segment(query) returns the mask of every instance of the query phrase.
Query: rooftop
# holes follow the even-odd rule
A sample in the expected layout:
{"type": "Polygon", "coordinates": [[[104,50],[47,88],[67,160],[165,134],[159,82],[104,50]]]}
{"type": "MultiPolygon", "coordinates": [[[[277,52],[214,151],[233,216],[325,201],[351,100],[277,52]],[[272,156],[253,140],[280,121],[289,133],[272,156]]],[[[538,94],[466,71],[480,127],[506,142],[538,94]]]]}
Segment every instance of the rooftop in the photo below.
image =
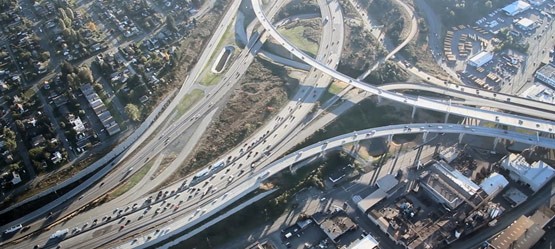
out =
{"type": "Polygon", "coordinates": [[[423,175],[421,183],[427,189],[432,192],[434,196],[441,199],[452,208],[454,208],[461,204],[464,200],[469,198],[477,193],[480,187],[456,170],[443,161],[438,161],[431,166],[431,171],[423,175]]]}
{"type": "Polygon", "coordinates": [[[555,68],[554,66],[550,64],[547,64],[543,66],[535,73],[540,74],[541,74],[546,77],[550,78],[554,78],[555,76],[555,68]]]}
{"type": "Polygon", "coordinates": [[[379,243],[370,235],[368,235],[366,236],[349,246],[349,249],[371,249],[378,248],[379,243]]]}
{"type": "Polygon", "coordinates": [[[530,4],[524,1],[518,0],[504,7],[502,10],[507,13],[507,14],[512,16],[513,15],[517,14],[530,8],[531,6],[530,4]]]}
{"type": "Polygon", "coordinates": [[[546,232],[532,221],[532,220],[525,216],[521,216],[520,218],[515,221],[508,227],[499,234],[496,238],[491,241],[490,245],[495,249],[527,249],[532,247],[543,235],[546,232]]]}
{"type": "Polygon", "coordinates": [[[325,220],[320,224],[320,227],[324,232],[331,240],[336,241],[340,236],[356,227],[356,225],[347,215],[344,211],[339,211],[332,214],[332,216],[325,220]]]}
{"type": "Polygon", "coordinates": [[[488,196],[495,195],[501,191],[503,189],[509,184],[508,180],[502,175],[501,175],[496,172],[495,172],[490,175],[490,176],[483,180],[480,186],[488,195],[488,196]]]}
{"type": "Polygon", "coordinates": [[[529,27],[535,23],[533,20],[527,18],[523,18],[517,22],[517,24],[523,27],[529,27]]]}
{"type": "Polygon", "coordinates": [[[551,178],[555,177],[555,169],[548,165],[542,161],[537,161],[531,164],[526,161],[524,157],[518,154],[511,154],[504,158],[502,163],[502,167],[510,171],[511,171],[511,177],[515,180],[520,181],[530,186],[533,191],[537,191],[547,183],[551,178]]]}

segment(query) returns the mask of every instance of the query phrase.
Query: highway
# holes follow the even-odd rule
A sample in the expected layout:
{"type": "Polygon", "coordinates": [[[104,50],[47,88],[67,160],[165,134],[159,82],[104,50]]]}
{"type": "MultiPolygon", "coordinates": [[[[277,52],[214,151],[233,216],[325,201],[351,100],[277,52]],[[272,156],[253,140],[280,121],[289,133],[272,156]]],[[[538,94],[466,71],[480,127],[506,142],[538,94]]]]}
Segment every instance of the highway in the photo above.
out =
{"type": "Polygon", "coordinates": [[[476,118],[482,120],[494,122],[505,125],[527,129],[542,132],[552,133],[555,127],[555,123],[540,119],[524,117],[510,114],[496,112],[463,106],[452,105],[449,103],[439,102],[423,97],[414,97],[379,89],[379,88],[365,83],[338,72],[330,68],[299,50],[285,39],[266,18],[265,14],[261,10],[259,1],[255,0],[251,0],[256,16],[272,37],[276,40],[289,51],[306,63],[333,77],[338,80],[345,82],[353,86],[376,95],[380,98],[384,98],[403,103],[420,108],[467,117],[476,118]]]}
{"type": "MultiPolygon", "coordinates": [[[[161,142],[155,142],[153,146],[148,148],[149,151],[145,151],[144,153],[138,153],[143,155],[141,159],[146,157],[148,161],[148,155],[154,155],[158,153],[158,149],[163,140],[165,145],[170,136],[167,132],[163,132],[164,136],[157,139],[161,142]]],[[[99,195],[97,192],[101,187],[97,184],[98,188],[94,187],[89,192],[84,195],[83,199],[79,200],[72,204],[75,208],[68,207],[67,210],[74,210],[78,208],[83,204],[89,201],[91,196],[93,198],[99,195]]],[[[121,174],[112,174],[104,179],[105,184],[102,188],[103,190],[109,182],[113,182],[117,183],[121,178],[121,174]]],[[[309,96],[309,91],[305,91],[304,87],[300,92],[300,96],[304,99],[305,98],[310,98],[310,101],[315,102],[319,95],[314,92],[312,96],[309,96]]],[[[241,68],[244,70],[239,75],[243,74],[247,67],[243,66],[251,63],[243,60],[237,60],[234,64],[237,68],[241,68]]],[[[184,129],[178,126],[183,126],[191,121],[187,118],[173,124],[171,128],[177,127],[173,130],[184,129]]],[[[291,105],[290,110],[294,109],[301,109],[305,112],[309,112],[311,108],[307,105],[303,108],[299,108],[298,101],[293,101],[291,105]]],[[[251,54],[248,50],[244,50],[242,54],[237,57],[239,58],[248,58],[252,61],[253,56],[248,56],[251,54]]],[[[33,239],[29,242],[38,241],[44,241],[48,235],[44,234],[33,239]]],[[[88,211],[86,215],[80,215],[80,217],[86,216],[89,217],[94,215],[94,213],[98,213],[98,210],[106,210],[102,208],[95,208],[92,214],[88,211]]],[[[333,35],[328,32],[324,32],[324,37],[326,41],[331,41],[334,39],[328,39],[333,35]]],[[[318,75],[313,75],[315,76],[310,78],[313,84],[320,80],[320,77],[315,77],[318,75]]],[[[74,223],[80,219],[73,218],[70,223],[65,223],[64,226],[66,227],[74,223]]],[[[229,72],[233,73],[233,77],[237,73],[238,69],[234,69],[233,65],[229,71],[229,72]]],[[[198,119],[198,114],[194,115],[188,115],[193,117],[194,120],[198,119]]],[[[213,94],[213,96],[216,96],[218,92],[222,92],[223,95],[227,91],[219,91],[213,94]]],[[[338,39],[342,39],[343,35],[341,34],[337,36],[334,36],[338,39]]],[[[342,20],[335,23],[337,25],[342,24],[342,20]]],[[[53,231],[62,227],[56,226],[58,227],[52,228],[53,231]]],[[[212,103],[208,105],[203,105],[203,107],[210,107],[212,103]]],[[[294,128],[294,124],[291,124],[289,130],[290,129],[294,128]]],[[[223,79],[225,82],[227,78],[233,78],[231,77],[224,77],[223,79]]],[[[325,57],[325,50],[323,50],[322,56],[325,57]]],[[[281,123],[285,123],[286,120],[280,120],[281,123]]],[[[284,124],[284,130],[289,124],[284,124]]],[[[89,219],[89,223],[93,223],[90,217],[89,219]]],[[[128,168],[123,167],[124,171],[128,168]]],[[[291,123],[292,119],[287,121],[291,123]]],[[[331,30],[331,25],[330,28],[325,30],[331,30]]],[[[342,47],[342,45],[338,45],[338,47],[342,47]]],[[[217,97],[221,98],[224,96],[219,96],[217,97]]],[[[224,84],[229,86],[229,83],[224,84]]],[[[336,55],[337,59],[340,57],[336,55]]],[[[290,112],[289,110],[283,112],[290,112]]],[[[326,77],[326,75],[320,75],[326,77]]],[[[239,78],[237,75],[235,78],[239,78]]],[[[283,134],[287,134],[285,131],[283,134]]]]}
{"type": "MultiPolygon", "coordinates": [[[[366,71],[357,78],[359,81],[364,79],[381,64],[395,56],[395,54],[405,47],[418,33],[418,23],[415,16],[413,12],[408,5],[401,1],[397,0],[398,4],[403,7],[410,18],[409,23],[410,27],[409,28],[409,32],[405,38],[400,44],[390,51],[387,55],[366,71]]],[[[368,19],[361,14],[363,21],[363,25],[367,30],[372,30],[371,25],[368,19]]],[[[358,4],[354,4],[354,0],[350,0],[350,2],[353,6],[356,9],[360,12],[360,8],[357,8],[358,4]]]]}
{"type": "Polygon", "coordinates": [[[380,89],[391,91],[413,91],[428,92],[463,100],[461,104],[482,107],[490,107],[502,110],[517,113],[526,116],[555,121],[555,109],[552,107],[548,109],[549,104],[516,96],[507,95],[464,86],[452,87],[442,87],[434,85],[430,85],[425,83],[414,83],[399,82],[379,86],[380,89]]]}
{"type": "MultiPolygon", "coordinates": [[[[553,149],[555,146],[555,140],[541,137],[538,138],[532,135],[527,135],[516,132],[506,131],[498,129],[475,126],[455,125],[438,123],[428,124],[418,124],[396,125],[374,128],[350,133],[331,138],[306,147],[283,157],[280,159],[264,167],[258,168],[244,179],[244,176],[237,176],[238,180],[223,191],[219,192],[209,199],[217,201],[208,201],[196,209],[187,212],[179,215],[181,219],[175,217],[172,221],[172,225],[168,225],[170,234],[161,236],[166,239],[173,234],[199,223],[207,217],[228,206],[233,203],[232,199],[236,199],[257,188],[260,183],[274,174],[289,167],[294,164],[314,157],[322,155],[327,151],[336,149],[346,144],[379,137],[385,137],[402,134],[429,133],[450,133],[481,136],[512,140],[512,141],[525,143],[553,149]],[[242,182],[239,185],[239,178],[242,182]],[[197,214],[201,214],[200,218],[197,214]]],[[[147,242],[144,246],[151,246],[161,241],[150,241],[156,238],[155,231],[151,234],[138,236],[136,241],[131,240],[126,245],[120,248],[126,248],[147,242]]],[[[227,176],[221,172],[213,179],[219,179],[222,175],[227,176]]],[[[232,165],[231,171],[235,169],[236,163],[232,165]]],[[[246,156],[242,156],[241,160],[246,156]]]]}
{"type": "MultiPolygon", "coordinates": [[[[55,214],[62,216],[78,209],[87,203],[107,192],[112,188],[118,185],[123,175],[127,172],[129,168],[133,167],[133,171],[127,173],[129,175],[138,170],[151,156],[155,156],[157,152],[167,145],[169,141],[163,140],[161,136],[156,140],[150,140],[147,144],[143,144],[150,136],[165,120],[173,111],[182,98],[188,91],[208,61],[215,48],[213,45],[218,43],[226,28],[222,23],[229,23],[239,7],[241,0],[235,0],[231,5],[228,14],[222,18],[221,24],[215,32],[208,44],[208,48],[204,50],[197,64],[190,73],[193,77],[188,77],[185,81],[179,93],[154,123],[149,128],[123,155],[117,159],[124,164],[119,166],[101,182],[97,182],[95,186],[85,193],[81,193],[84,197],[80,199],[74,199],[73,202],[68,202],[81,191],[89,187],[87,184],[82,184],[75,190],[59,198],[55,201],[36,211],[27,216],[7,224],[3,225],[1,229],[17,224],[25,224],[42,217],[49,211],[55,207],[59,207],[54,212],[61,210],[65,213],[55,214]],[[63,208],[58,205],[62,204],[71,205],[63,208]],[[125,161],[128,156],[134,156],[125,161]],[[135,152],[141,146],[140,150],[135,152]]],[[[204,99],[192,109],[189,113],[178,120],[168,129],[162,133],[171,138],[173,134],[178,134],[188,127],[199,118],[201,113],[206,113],[210,102],[213,98],[222,97],[224,93],[219,96],[204,99]],[[204,101],[205,112],[196,112],[202,105],[204,101]]],[[[45,221],[41,219],[38,223],[42,224],[45,221]]],[[[102,176],[94,176],[98,179],[102,176]]],[[[27,232],[30,232],[35,229],[31,229],[27,232]]]]}
{"type": "MultiPolygon", "coordinates": [[[[126,211],[126,220],[121,222],[125,224],[127,219],[134,220],[120,230],[119,217],[101,225],[97,222],[95,229],[69,238],[62,242],[63,249],[87,245],[97,247],[106,245],[135,237],[139,238],[133,246],[142,242],[155,243],[160,242],[156,238],[168,236],[154,229],[162,227],[165,232],[175,232],[177,228],[181,230],[203,220],[209,214],[230,204],[236,199],[257,188],[260,182],[281,169],[284,165],[280,164],[275,168],[257,168],[272,151],[275,146],[283,141],[301,122],[302,118],[312,111],[313,106],[326,88],[331,76],[338,78],[332,73],[328,72],[324,74],[313,69],[309,72],[298,93],[274,120],[254,134],[245,145],[235,149],[222,158],[230,158],[230,166],[216,175],[199,189],[208,193],[205,197],[201,197],[200,190],[190,194],[171,195],[166,202],[171,202],[167,211],[154,215],[154,211],[147,211],[149,218],[145,215],[141,216],[143,212],[140,208],[131,212],[126,211]],[[153,226],[150,236],[140,232],[153,226]],[[169,221],[174,223],[168,227],[162,226],[169,221]],[[178,217],[189,218],[178,221],[178,217]],[[244,173],[249,169],[253,173],[244,173]],[[170,215],[173,211],[177,215],[170,215]],[[229,192],[222,191],[228,188],[229,192]]],[[[223,82],[188,113],[171,125],[158,136],[151,140],[136,153],[131,156],[125,165],[133,165],[142,164],[154,157],[177,135],[187,129],[203,115],[213,109],[220,99],[225,99],[225,95],[246,71],[253,58],[261,43],[256,43],[242,52],[223,78],[223,82]]],[[[330,67],[336,66],[341,53],[343,34],[334,34],[337,26],[337,32],[342,32],[343,16],[331,13],[340,9],[335,1],[331,1],[328,8],[321,8],[323,16],[335,17],[325,25],[317,60],[329,62],[317,64],[334,72],[330,67]],[[329,50],[334,49],[333,53],[327,50],[329,44],[329,50]]],[[[109,188],[116,185],[129,166],[120,166],[118,170],[103,180],[104,185],[99,184],[86,193],[83,199],[74,201],[66,210],[75,210],[105,192],[109,188]]],[[[223,34],[216,32],[209,43],[208,49],[203,52],[204,61],[200,60],[195,68],[200,67],[197,71],[193,70],[178,95],[183,97],[188,82],[190,88],[206,64],[219,40],[214,38],[223,34]]],[[[70,223],[65,223],[63,227],[82,227],[83,221],[89,228],[93,221],[85,216],[99,217],[113,215],[109,207],[102,207],[93,209],[94,213],[81,214],[81,219],[72,219],[70,223]]],[[[540,137],[529,136],[519,137],[514,134],[496,130],[500,135],[514,140],[523,139],[527,142],[542,146],[546,143],[553,145],[553,141],[540,137]]],[[[383,93],[382,97],[398,99],[398,95],[404,97],[398,102],[408,102],[407,98],[411,98],[411,102],[430,105],[440,103],[418,97],[409,97],[377,89],[383,93]]],[[[443,124],[435,126],[415,127],[413,133],[424,132],[437,132],[444,129],[449,131],[456,126],[443,124]]],[[[493,112],[478,112],[483,115],[497,114],[505,122],[512,122],[516,115],[506,116],[493,112]]],[[[453,113],[476,114],[464,109],[449,105],[447,111],[453,113]]],[[[46,241],[50,233],[46,233],[26,242],[30,243],[46,241]]],[[[482,135],[477,128],[463,127],[467,133],[482,135]]],[[[533,130],[551,129],[551,124],[542,123],[533,130]]],[[[526,127],[536,119],[521,118],[524,122],[519,126],[526,127]]],[[[170,114],[171,106],[181,99],[177,97],[166,110],[166,117],[170,114]]],[[[181,186],[180,182],[168,188],[168,193],[172,190],[176,190],[181,186]]],[[[265,32],[260,39],[264,39],[268,34],[275,38],[272,33],[265,32]]],[[[300,161],[305,151],[294,156],[300,161]]],[[[224,24],[219,26],[218,30],[225,30],[224,24]]],[[[135,203],[141,205],[145,199],[141,199],[135,203]]],[[[387,132],[399,132],[396,127],[394,131],[387,130],[387,132]]],[[[157,205],[152,205],[152,210],[158,207],[157,205]]],[[[299,57],[310,65],[319,68],[299,57]]],[[[52,232],[63,226],[57,226],[52,232]]],[[[355,141],[359,135],[354,135],[355,141]]],[[[186,182],[192,182],[189,177],[186,182]]],[[[299,51],[289,50],[295,53],[299,51]]]]}

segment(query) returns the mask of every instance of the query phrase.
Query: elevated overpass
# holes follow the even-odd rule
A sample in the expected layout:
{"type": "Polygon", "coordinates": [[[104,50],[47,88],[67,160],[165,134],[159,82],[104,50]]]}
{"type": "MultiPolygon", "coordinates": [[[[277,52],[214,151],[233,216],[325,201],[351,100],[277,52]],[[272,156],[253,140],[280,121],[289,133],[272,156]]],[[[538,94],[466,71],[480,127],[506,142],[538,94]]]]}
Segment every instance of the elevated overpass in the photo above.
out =
{"type": "MultiPolygon", "coordinates": [[[[326,66],[295,47],[280,34],[266,17],[261,8],[259,0],[251,0],[254,12],[263,26],[276,41],[293,54],[309,65],[333,77],[338,80],[345,82],[353,86],[376,95],[380,98],[385,98],[396,102],[403,103],[420,108],[451,114],[478,119],[540,132],[554,133],[555,123],[541,119],[525,117],[464,106],[453,105],[450,103],[438,102],[429,98],[417,96],[410,96],[381,89],[375,86],[370,85],[336,71],[326,66]]],[[[515,106],[515,109],[520,107],[515,106]]]]}
{"type": "MultiPolygon", "coordinates": [[[[448,133],[466,135],[474,135],[509,140],[551,149],[555,149],[555,140],[548,138],[524,134],[516,132],[478,126],[470,126],[453,124],[433,123],[426,124],[422,123],[416,123],[414,124],[403,124],[380,127],[357,131],[337,136],[305,147],[287,155],[262,168],[258,168],[254,174],[248,176],[244,175],[239,179],[237,185],[231,186],[211,197],[216,200],[215,202],[207,201],[205,205],[201,205],[193,208],[188,212],[180,214],[179,219],[176,217],[170,217],[173,221],[172,226],[177,228],[163,235],[156,235],[155,233],[144,235],[136,241],[128,242],[118,248],[124,248],[137,247],[144,248],[159,245],[162,241],[166,240],[202,222],[205,222],[208,217],[221,211],[232,204],[237,200],[248,193],[258,188],[259,184],[279,172],[290,167],[292,165],[314,157],[322,155],[327,151],[335,150],[349,143],[354,143],[369,139],[387,137],[404,134],[437,133],[448,133]],[[194,216],[197,207],[205,212],[203,216],[194,216]],[[147,236],[152,239],[145,240],[147,236]]],[[[185,235],[189,238],[200,231],[195,231],[185,235]]]]}
{"type": "Polygon", "coordinates": [[[463,105],[484,106],[517,113],[528,116],[555,121],[555,108],[547,103],[525,98],[478,89],[465,86],[449,87],[448,86],[444,87],[422,83],[417,83],[400,82],[396,83],[392,83],[379,86],[380,89],[391,91],[415,91],[428,92],[448,96],[462,100],[463,101],[452,101],[463,105]]]}

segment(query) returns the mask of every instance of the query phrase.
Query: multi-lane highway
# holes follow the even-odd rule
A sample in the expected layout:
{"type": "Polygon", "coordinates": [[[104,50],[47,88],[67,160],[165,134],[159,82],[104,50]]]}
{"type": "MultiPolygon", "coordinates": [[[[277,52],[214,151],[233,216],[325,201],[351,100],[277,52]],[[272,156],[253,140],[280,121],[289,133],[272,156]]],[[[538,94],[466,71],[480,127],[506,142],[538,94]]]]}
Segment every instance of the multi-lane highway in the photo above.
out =
{"type": "Polygon", "coordinates": [[[555,110],[549,104],[530,99],[493,92],[465,86],[449,87],[455,84],[450,84],[445,87],[420,83],[415,83],[401,82],[399,83],[393,83],[382,85],[378,88],[389,91],[412,91],[427,92],[462,100],[458,102],[465,105],[495,108],[499,110],[507,111],[517,113],[526,116],[555,121],[555,110]]]}
{"type": "Polygon", "coordinates": [[[172,225],[168,225],[167,235],[157,236],[158,232],[154,231],[150,234],[138,236],[125,245],[130,246],[136,246],[145,242],[150,246],[160,242],[160,240],[201,222],[202,220],[233,203],[232,199],[236,199],[257,188],[260,183],[274,174],[292,165],[314,157],[322,155],[327,151],[336,149],[347,144],[380,137],[386,137],[401,134],[430,133],[450,133],[491,137],[510,140],[547,148],[555,148],[555,140],[547,138],[496,129],[477,126],[470,126],[450,124],[437,124],[417,124],[395,125],[368,129],[337,136],[306,147],[283,157],[267,166],[255,168],[251,173],[248,168],[246,177],[235,170],[242,169],[245,165],[240,164],[249,153],[246,153],[237,161],[230,166],[230,171],[221,171],[215,175],[214,179],[226,178],[231,175],[235,175],[235,184],[209,198],[212,201],[207,201],[196,208],[180,215],[182,219],[173,218],[172,225]],[[159,240],[150,241],[157,237],[159,240]]]}
{"type": "MultiPolygon", "coordinates": [[[[310,58],[295,48],[279,35],[262,11],[257,0],[252,0],[256,15],[268,32],[263,32],[243,50],[222,78],[222,82],[188,113],[171,124],[134,154],[128,154],[128,161],[77,200],[63,208],[61,216],[76,210],[117,184],[125,172],[133,165],[140,165],[153,158],[170,142],[205,114],[212,110],[246,71],[261,45],[257,38],[263,41],[270,35],[303,61],[319,70],[311,70],[301,85],[299,91],[274,119],[255,133],[245,144],[232,150],[222,157],[228,167],[216,170],[186,189],[182,188],[184,182],[190,185],[192,176],[161,191],[161,199],[156,201],[156,193],[151,195],[153,202],[145,204],[147,197],[132,202],[114,210],[114,203],[102,206],[54,227],[49,232],[37,235],[16,246],[24,248],[36,244],[44,244],[53,231],[69,228],[71,233],[61,244],[64,248],[81,247],[103,247],[123,243],[127,246],[152,245],[172,234],[203,221],[209,214],[217,212],[258,187],[261,181],[290,165],[346,143],[382,136],[411,133],[439,132],[469,134],[498,137],[549,148],[555,146],[555,141],[543,137],[526,135],[494,129],[445,124],[419,124],[394,126],[372,129],[344,135],[308,147],[266,166],[276,147],[285,142],[306,115],[312,111],[314,105],[333,77],[385,98],[422,108],[475,117],[500,123],[540,131],[552,132],[552,122],[459,106],[426,98],[393,93],[373,87],[338,73],[334,69],[339,59],[343,45],[343,18],[337,1],[318,0],[323,16],[331,17],[324,25],[317,59],[310,58]]],[[[199,61],[184,84],[176,99],[167,109],[172,110],[202,72],[226,28],[225,23],[230,23],[239,1],[234,1],[208,45],[199,61]]],[[[493,92],[488,101],[475,96],[472,101],[496,104],[503,101],[505,109],[515,103],[508,99],[496,101],[498,97],[493,92]]],[[[442,89],[440,94],[467,96],[459,87],[457,91],[442,89]]],[[[281,4],[270,5],[270,13],[276,13],[281,4]]],[[[524,103],[514,108],[526,108],[524,103]]],[[[136,192],[135,197],[147,192],[136,192]]],[[[162,117],[166,117],[171,113],[167,111],[162,117]]],[[[40,224],[35,223],[31,232],[40,224]]],[[[413,90],[424,90],[412,86],[413,90]]],[[[404,85],[402,89],[412,89],[404,85]]],[[[157,121],[156,128],[162,121],[157,121]]]]}
{"type": "MultiPolygon", "coordinates": [[[[241,2],[240,0],[235,0],[230,6],[228,13],[222,19],[221,23],[208,43],[207,47],[199,58],[197,65],[191,70],[190,75],[185,81],[179,93],[155,122],[151,126],[147,132],[131,146],[125,154],[121,156],[122,165],[120,165],[106,178],[99,182],[87,192],[83,194],[83,198],[75,199],[70,203],[67,201],[78,195],[73,191],[59,198],[45,208],[40,209],[27,216],[5,225],[2,228],[8,227],[17,224],[26,223],[44,215],[52,208],[62,204],[70,205],[72,206],[58,207],[54,212],[61,210],[65,213],[55,214],[62,216],[77,209],[101,195],[119,183],[123,174],[131,174],[136,171],[148,160],[166,146],[174,136],[182,132],[187,128],[204,113],[207,113],[211,101],[222,98],[226,91],[219,95],[208,96],[193,108],[190,112],[174,122],[172,126],[160,133],[167,137],[160,137],[155,140],[147,140],[155,129],[161,125],[172,112],[185,94],[190,90],[192,85],[207,63],[209,59],[220,39],[224,34],[226,27],[223,23],[229,23],[238,9],[241,2]],[[127,172],[132,166],[134,171],[127,172]],[[198,110],[203,107],[205,110],[198,110]],[[128,161],[123,161],[126,157],[128,161]],[[140,146],[140,150],[136,151],[140,146]]],[[[40,224],[45,221],[39,220],[40,224]]],[[[88,186],[79,186],[83,188],[88,186]]]]}
{"type": "MultiPolygon", "coordinates": [[[[172,129],[175,130],[185,129],[190,122],[196,120],[199,114],[194,113],[202,113],[202,111],[197,111],[192,114],[174,123],[168,131],[163,132],[163,135],[158,138],[159,142],[154,142],[155,145],[146,149],[149,151],[141,151],[140,153],[145,160],[149,160],[150,156],[157,154],[163,145],[166,145],[172,134],[172,129]],[[192,115],[193,118],[189,119],[192,115]]],[[[284,113],[291,112],[294,108],[296,112],[298,108],[300,111],[298,113],[310,111],[310,107],[307,104],[303,109],[298,103],[301,99],[310,102],[315,102],[321,93],[314,92],[310,92],[306,89],[310,88],[310,84],[315,84],[320,80],[320,76],[329,77],[326,75],[312,75],[308,78],[313,82],[302,87],[302,88],[299,92],[298,100],[293,103],[289,110],[284,113]]],[[[235,61],[234,66],[231,67],[228,73],[229,75],[223,77],[224,82],[227,81],[226,86],[230,85],[229,82],[233,78],[237,79],[246,71],[246,67],[243,65],[248,65],[252,60],[251,52],[250,49],[246,49],[236,58],[240,58],[240,59],[235,61]],[[249,58],[251,61],[240,60],[243,58],[249,58]]],[[[112,174],[103,180],[104,185],[97,185],[98,187],[93,188],[83,196],[88,198],[83,198],[74,202],[71,207],[64,207],[68,210],[74,210],[78,208],[83,204],[87,202],[92,198],[101,194],[103,190],[107,188],[108,183],[115,182],[121,178],[121,174],[112,174]]],[[[335,40],[343,38],[343,34],[335,35],[336,39],[332,39],[330,37],[334,36],[331,32],[332,28],[331,23],[323,34],[323,40],[330,42],[337,42],[337,47],[342,48],[342,42],[337,41],[335,40]]],[[[287,130],[292,129],[295,125],[291,118],[291,120],[284,120],[279,119],[276,123],[284,123],[287,121],[292,123],[283,125],[285,135],[287,130]],[[286,129],[288,124],[290,128],[286,129]]],[[[323,49],[319,56],[332,58],[331,53],[327,54],[327,49],[323,49]]],[[[69,224],[65,222],[64,226],[73,225],[78,218],[73,218],[69,224]]],[[[197,105],[208,109],[213,105],[212,101],[209,105],[197,105]]],[[[220,92],[224,95],[226,91],[217,91],[211,96],[215,96],[220,92]]],[[[45,239],[40,236],[33,240],[36,241],[40,241],[45,239]]],[[[99,212],[87,212],[87,215],[91,216],[99,212]]],[[[334,23],[337,25],[343,24],[340,20],[334,23]]],[[[53,230],[63,227],[61,226],[52,227],[53,230]]],[[[328,7],[323,11],[331,11],[328,7]]],[[[102,208],[98,208],[93,211],[102,210],[102,208]]],[[[335,56],[337,61],[340,56],[335,56]]],[[[221,98],[224,96],[217,96],[217,98],[221,98]]],[[[329,46],[330,50],[334,46],[329,46]]],[[[80,215],[82,219],[84,215],[80,215]]],[[[257,49],[256,47],[251,50],[257,49]]],[[[275,135],[274,138],[279,136],[275,135]]]]}
{"type": "Polygon", "coordinates": [[[380,98],[384,98],[403,103],[420,108],[437,111],[444,113],[448,113],[465,117],[470,117],[482,120],[494,122],[505,125],[527,129],[542,132],[553,133],[555,127],[555,123],[539,119],[526,117],[469,107],[453,105],[449,102],[438,102],[429,98],[417,96],[410,96],[383,90],[350,77],[330,68],[299,50],[282,36],[269,21],[261,9],[259,1],[255,0],[251,0],[256,16],[270,34],[278,43],[304,62],[325,73],[339,80],[376,95],[380,98]]]}

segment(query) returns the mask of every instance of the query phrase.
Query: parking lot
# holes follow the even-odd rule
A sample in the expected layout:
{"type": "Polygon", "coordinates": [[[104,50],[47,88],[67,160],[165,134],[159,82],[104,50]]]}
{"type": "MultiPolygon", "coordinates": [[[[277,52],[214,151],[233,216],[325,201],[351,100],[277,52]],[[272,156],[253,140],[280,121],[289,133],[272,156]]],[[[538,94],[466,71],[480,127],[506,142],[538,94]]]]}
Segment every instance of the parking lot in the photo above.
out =
{"type": "Polygon", "coordinates": [[[533,6],[529,9],[510,17],[499,8],[478,20],[472,25],[461,25],[453,28],[447,32],[444,43],[444,54],[448,65],[456,71],[463,82],[467,84],[491,90],[513,89],[510,91],[518,91],[526,82],[523,77],[538,65],[536,61],[528,61],[528,55],[546,54],[549,49],[545,48],[547,35],[552,37],[552,13],[554,4],[544,4],[540,6],[533,6]],[[481,51],[491,51],[494,55],[492,60],[478,67],[469,66],[467,61],[481,51]],[[506,45],[506,39],[511,39],[516,44],[522,44],[527,47],[527,54],[514,49],[510,49],[512,45],[506,45]],[[506,35],[510,37],[503,40],[498,38],[506,35]],[[524,27],[522,22],[529,25],[524,27]]]}

